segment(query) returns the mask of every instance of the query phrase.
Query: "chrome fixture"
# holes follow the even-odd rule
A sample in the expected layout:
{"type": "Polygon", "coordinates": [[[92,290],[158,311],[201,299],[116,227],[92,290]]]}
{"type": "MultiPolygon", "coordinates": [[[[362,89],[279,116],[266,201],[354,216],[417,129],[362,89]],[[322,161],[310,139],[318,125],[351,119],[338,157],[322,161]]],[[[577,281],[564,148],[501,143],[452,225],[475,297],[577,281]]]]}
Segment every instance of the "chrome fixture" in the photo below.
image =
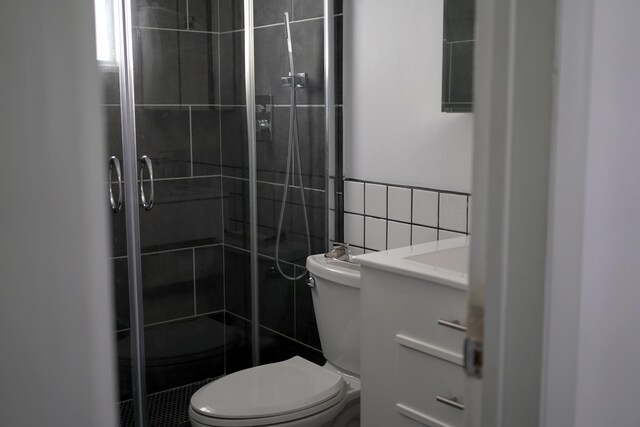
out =
{"type": "Polygon", "coordinates": [[[315,288],[316,284],[314,277],[310,276],[309,276],[306,281],[307,285],[311,288],[315,288]]]}
{"type": "Polygon", "coordinates": [[[140,194],[143,207],[148,211],[153,208],[154,200],[154,182],[153,169],[151,160],[147,155],[143,155],[139,161],[140,165],[139,170],[140,190],[140,194]],[[144,188],[144,172],[145,166],[149,172],[150,194],[147,200],[144,188]]]}
{"type": "MultiPolygon", "coordinates": [[[[289,189],[292,185],[293,180],[298,179],[298,188],[300,192],[301,202],[306,233],[307,247],[307,254],[311,256],[311,241],[309,223],[304,190],[304,185],[300,152],[297,115],[297,98],[296,93],[297,85],[291,84],[290,89],[291,99],[287,161],[284,188],[278,224],[276,232],[276,238],[275,257],[277,269],[284,278],[294,281],[303,278],[307,273],[306,269],[299,275],[288,276],[282,269],[280,263],[279,250],[286,205],[289,189]],[[298,166],[298,173],[296,177],[296,159],[298,166]]],[[[294,65],[289,17],[287,12],[284,13],[285,33],[287,43],[289,63],[289,76],[296,76],[294,65]]]]}
{"type": "Polygon", "coordinates": [[[130,346],[132,391],[135,427],[147,427],[146,388],[145,343],[142,274],[142,263],[140,237],[139,210],[137,190],[137,179],[138,159],[136,143],[134,70],[133,39],[133,15],[132,0],[114,1],[116,6],[115,25],[117,61],[119,69],[119,76],[122,134],[122,148],[124,176],[128,179],[124,181],[124,209],[127,246],[126,244],[129,291],[130,346]]]}
{"type": "Polygon", "coordinates": [[[437,401],[457,409],[460,410],[464,410],[465,406],[459,402],[458,398],[455,397],[447,398],[440,396],[436,396],[437,401]]]}
{"type": "MultiPolygon", "coordinates": [[[[342,196],[343,178],[342,145],[337,146],[336,135],[335,84],[334,78],[335,74],[335,37],[334,0],[324,0],[324,102],[325,134],[324,155],[326,160],[331,158],[330,151],[334,149],[335,178],[334,199],[335,203],[334,228],[334,240],[344,241],[343,225],[341,220],[343,216],[343,200],[342,196]]],[[[325,160],[324,171],[325,194],[324,201],[324,220],[325,230],[324,239],[326,247],[330,249],[329,242],[330,238],[329,233],[330,227],[329,222],[330,190],[330,162],[325,160]]]]}
{"type": "Polygon", "coordinates": [[[298,73],[294,76],[290,75],[281,77],[282,86],[286,86],[287,87],[291,86],[295,83],[296,88],[305,88],[307,85],[307,73],[298,73]]]}
{"type": "Polygon", "coordinates": [[[453,329],[460,331],[465,332],[467,331],[467,327],[457,320],[451,321],[447,321],[442,319],[438,319],[437,323],[440,325],[453,329]]]}
{"type": "Polygon", "coordinates": [[[350,261],[349,245],[344,243],[337,243],[332,250],[324,254],[324,257],[327,258],[344,261],[350,261]]]}
{"type": "Polygon", "coordinates": [[[257,141],[264,142],[273,142],[273,127],[272,129],[274,111],[273,104],[273,95],[256,95],[256,104],[255,108],[256,122],[256,131],[257,141]]]}
{"type": "Polygon", "coordinates": [[[111,207],[113,213],[117,213],[121,210],[122,204],[122,197],[123,193],[122,184],[122,175],[121,170],[120,163],[119,159],[115,156],[111,156],[109,159],[108,180],[109,190],[109,196],[111,207]],[[118,186],[118,196],[117,200],[114,198],[112,184],[112,173],[115,168],[116,173],[116,177],[118,186]]]}
{"type": "Polygon", "coordinates": [[[244,54],[245,88],[247,124],[247,148],[249,172],[249,227],[250,233],[249,240],[251,249],[250,254],[251,311],[251,321],[252,362],[254,366],[260,365],[260,342],[259,303],[258,248],[257,181],[256,119],[255,78],[254,55],[254,29],[253,0],[244,0],[244,54]]]}
{"type": "Polygon", "coordinates": [[[259,133],[263,131],[271,132],[271,124],[269,120],[263,119],[257,119],[256,122],[257,130],[259,133]]]}

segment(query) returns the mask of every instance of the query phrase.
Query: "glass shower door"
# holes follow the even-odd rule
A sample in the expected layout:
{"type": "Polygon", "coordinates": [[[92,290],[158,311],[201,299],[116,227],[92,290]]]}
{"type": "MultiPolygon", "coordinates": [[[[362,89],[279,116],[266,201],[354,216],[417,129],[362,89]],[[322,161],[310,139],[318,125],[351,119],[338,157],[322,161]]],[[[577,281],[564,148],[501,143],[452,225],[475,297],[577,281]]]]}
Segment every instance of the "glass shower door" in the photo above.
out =
{"type": "Polygon", "coordinates": [[[260,363],[277,362],[298,355],[321,364],[325,361],[321,352],[310,289],[306,283],[306,256],[326,251],[325,229],[326,225],[325,195],[326,185],[325,131],[324,6],[324,0],[313,0],[304,2],[254,2],[254,56],[256,120],[257,124],[256,145],[257,212],[258,220],[258,269],[260,316],[260,363]]]}
{"type": "MultiPolygon", "coordinates": [[[[191,394],[205,383],[225,374],[225,351],[241,344],[237,335],[229,331],[225,323],[223,204],[221,168],[221,138],[228,129],[222,124],[220,65],[221,48],[219,38],[218,1],[181,1],[157,2],[133,1],[132,6],[133,70],[135,98],[136,142],[138,157],[146,156],[148,160],[140,164],[143,193],[148,196],[153,191],[153,205],[139,208],[139,230],[141,257],[146,383],[149,425],[179,425],[188,421],[187,411],[191,394]]],[[[242,44],[233,47],[242,55],[242,44]]]]}
{"type": "MultiPolygon", "coordinates": [[[[120,91],[118,66],[105,67],[105,114],[111,154],[121,160],[126,203],[120,212],[112,214],[120,397],[125,403],[121,425],[132,425],[135,411],[139,425],[180,425],[188,422],[188,402],[193,391],[212,379],[261,363],[275,362],[297,355],[322,364],[323,360],[304,266],[307,254],[324,252],[327,244],[327,107],[324,53],[325,25],[323,0],[309,2],[184,0],[110,0],[126,10],[131,46],[125,53],[124,89],[120,91]],[[287,35],[291,44],[296,73],[303,73],[294,103],[286,80],[290,70],[287,35]],[[287,160],[293,128],[298,144],[292,153],[297,161],[287,179],[287,160]],[[244,3],[252,5],[254,26],[248,33],[244,3]],[[255,142],[250,139],[248,118],[255,107],[255,142]],[[254,48],[249,56],[245,50],[246,34],[253,34],[254,48]],[[245,66],[255,74],[255,87],[246,84],[245,66]],[[289,31],[285,30],[285,12],[289,19],[289,31]],[[289,126],[294,111],[296,126],[289,126]],[[256,151],[251,163],[253,143],[256,151]]],[[[118,194],[118,181],[112,177],[114,197],[118,194]]]]}
{"type": "MultiPolygon", "coordinates": [[[[111,60],[102,62],[105,91],[104,108],[112,167],[111,186],[115,200],[124,192],[130,209],[114,209],[112,216],[114,277],[115,283],[120,401],[121,405],[121,425],[145,425],[178,425],[188,421],[187,409],[191,393],[205,382],[251,365],[251,334],[246,327],[247,319],[235,319],[227,315],[224,276],[225,265],[236,272],[237,259],[224,256],[224,235],[241,247],[247,239],[247,197],[230,184],[223,191],[223,167],[226,175],[241,176],[243,165],[238,163],[246,148],[246,112],[244,100],[244,37],[237,24],[242,22],[242,8],[218,6],[218,1],[183,0],[170,2],[98,0],[96,7],[98,40],[111,40],[111,60]],[[128,23],[118,29],[103,22],[105,17],[128,23]],[[120,170],[124,186],[119,185],[116,169],[120,170]],[[126,33],[130,34],[131,46],[127,47],[126,33]],[[131,190],[131,179],[135,179],[135,192],[131,190]],[[135,222],[126,215],[135,213],[135,222]],[[126,170],[137,171],[126,177],[126,170]],[[142,355],[142,364],[135,362],[142,355]]],[[[251,267],[243,266],[233,275],[235,279],[247,274],[251,267]]],[[[228,305],[232,305],[240,293],[234,293],[228,305]]],[[[250,291],[240,298],[250,299],[250,291]]]]}

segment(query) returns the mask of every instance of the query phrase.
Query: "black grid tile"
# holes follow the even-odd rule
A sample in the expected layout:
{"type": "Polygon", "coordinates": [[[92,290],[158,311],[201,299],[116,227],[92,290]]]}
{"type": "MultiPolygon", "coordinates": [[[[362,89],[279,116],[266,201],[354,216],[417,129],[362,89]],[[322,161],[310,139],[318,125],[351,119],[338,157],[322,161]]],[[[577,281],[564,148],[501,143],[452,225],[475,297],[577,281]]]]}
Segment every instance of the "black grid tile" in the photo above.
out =
{"type": "MultiPolygon", "coordinates": [[[[188,412],[191,396],[200,388],[214,380],[212,378],[202,381],[149,395],[147,399],[148,423],[149,427],[186,427],[190,426],[189,416],[188,412]]],[[[119,407],[120,413],[120,427],[134,427],[134,415],[132,399],[120,403],[119,407]]]]}

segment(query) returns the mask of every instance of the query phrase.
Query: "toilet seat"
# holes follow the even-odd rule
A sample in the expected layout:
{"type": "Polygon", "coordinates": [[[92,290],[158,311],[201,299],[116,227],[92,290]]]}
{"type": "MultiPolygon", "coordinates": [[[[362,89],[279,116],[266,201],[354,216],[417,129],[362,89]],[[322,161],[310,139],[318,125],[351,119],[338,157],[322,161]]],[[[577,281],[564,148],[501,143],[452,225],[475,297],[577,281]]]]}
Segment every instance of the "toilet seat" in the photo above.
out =
{"type": "Polygon", "coordinates": [[[191,399],[190,412],[191,419],[205,426],[263,426],[291,422],[312,416],[318,413],[339,411],[343,405],[348,387],[341,375],[297,356],[286,361],[252,368],[237,372],[213,382],[197,391],[191,399]]]}

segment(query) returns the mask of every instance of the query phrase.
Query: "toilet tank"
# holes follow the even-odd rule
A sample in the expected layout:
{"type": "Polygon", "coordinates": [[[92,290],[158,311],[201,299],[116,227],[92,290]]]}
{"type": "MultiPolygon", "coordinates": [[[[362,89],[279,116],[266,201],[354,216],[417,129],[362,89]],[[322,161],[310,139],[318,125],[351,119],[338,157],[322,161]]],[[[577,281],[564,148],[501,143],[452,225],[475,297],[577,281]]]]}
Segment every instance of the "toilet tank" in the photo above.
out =
{"type": "Polygon", "coordinates": [[[312,288],[313,303],[324,357],[339,369],[351,374],[360,375],[360,321],[361,316],[360,305],[360,265],[326,258],[323,254],[308,256],[306,265],[316,285],[312,288]]]}

